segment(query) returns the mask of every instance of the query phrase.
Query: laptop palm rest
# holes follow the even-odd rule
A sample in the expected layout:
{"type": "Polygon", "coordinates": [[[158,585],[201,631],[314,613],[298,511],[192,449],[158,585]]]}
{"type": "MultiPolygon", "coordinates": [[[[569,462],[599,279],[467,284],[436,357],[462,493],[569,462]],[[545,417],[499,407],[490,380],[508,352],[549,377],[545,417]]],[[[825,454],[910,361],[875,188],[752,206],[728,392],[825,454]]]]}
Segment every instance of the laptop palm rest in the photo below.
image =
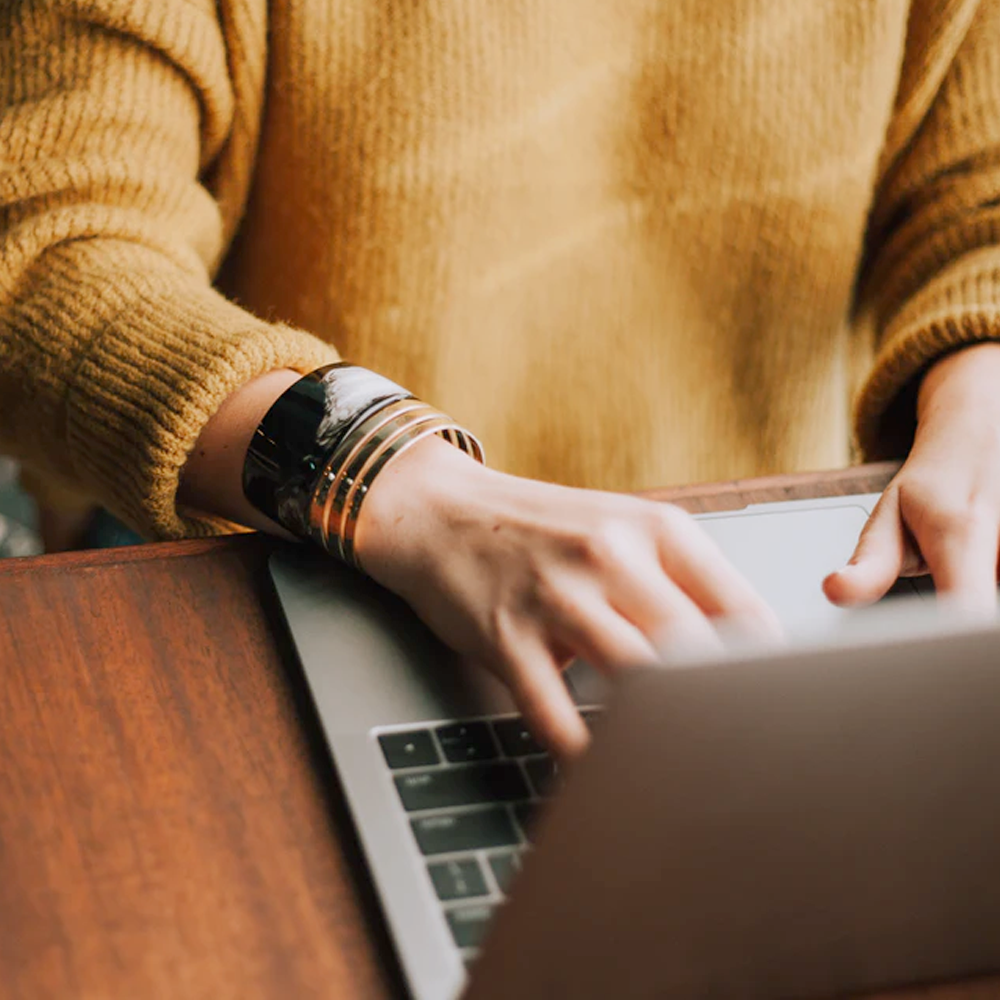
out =
{"type": "Polygon", "coordinates": [[[483,669],[462,669],[457,657],[440,643],[399,598],[352,570],[309,548],[290,545],[273,556],[269,567],[328,738],[341,733],[367,734],[374,726],[513,711],[513,702],[503,685],[483,669]]]}

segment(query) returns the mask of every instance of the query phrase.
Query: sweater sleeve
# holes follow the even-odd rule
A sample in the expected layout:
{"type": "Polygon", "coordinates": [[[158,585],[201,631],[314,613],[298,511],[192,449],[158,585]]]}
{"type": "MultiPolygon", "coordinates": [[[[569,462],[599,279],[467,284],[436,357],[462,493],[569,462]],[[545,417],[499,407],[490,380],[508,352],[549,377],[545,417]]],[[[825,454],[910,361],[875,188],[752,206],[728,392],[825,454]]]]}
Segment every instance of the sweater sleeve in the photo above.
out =
{"type": "Polygon", "coordinates": [[[856,402],[856,432],[862,453],[867,458],[902,457],[910,446],[915,426],[915,398],[920,376],[935,360],[960,346],[1000,338],[1000,0],[952,0],[934,3],[915,1],[911,14],[908,48],[894,120],[888,134],[883,176],[872,211],[866,269],[861,278],[858,308],[877,335],[875,363],[856,402]]]}
{"type": "Polygon", "coordinates": [[[304,332],[257,319],[214,291],[210,281],[227,239],[219,205],[203,183],[233,127],[234,103],[223,34],[213,0],[13,0],[0,6],[0,450],[19,456],[34,474],[88,494],[148,537],[176,537],[224,530],[225,523],[176,507],[179,473],[203,426],[230,393],[257,375],[283,366],[305,372],[336,358],[331,348],[304,332]]]}

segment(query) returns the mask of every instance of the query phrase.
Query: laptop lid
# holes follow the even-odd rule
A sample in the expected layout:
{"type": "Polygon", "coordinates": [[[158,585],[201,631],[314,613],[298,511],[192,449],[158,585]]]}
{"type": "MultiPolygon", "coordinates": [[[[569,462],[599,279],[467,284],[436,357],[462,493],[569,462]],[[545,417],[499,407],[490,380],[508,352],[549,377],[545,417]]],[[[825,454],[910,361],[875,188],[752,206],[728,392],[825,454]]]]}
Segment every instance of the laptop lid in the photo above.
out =
{"type": "Polygon", "coordinates": [[[473,971],[469,1000],[517,997],[730,998],[834,997],[904,983],[948,979],[1000,969],[1000,629],[995,625],[941,624],[920,600],[920,607],[896,612],[898,641],[888,643],[878,629],[822,647],[748,656],[737,662],[634,672],[625,678],[590,750],[542,820],[537,841],[473,971]]]}

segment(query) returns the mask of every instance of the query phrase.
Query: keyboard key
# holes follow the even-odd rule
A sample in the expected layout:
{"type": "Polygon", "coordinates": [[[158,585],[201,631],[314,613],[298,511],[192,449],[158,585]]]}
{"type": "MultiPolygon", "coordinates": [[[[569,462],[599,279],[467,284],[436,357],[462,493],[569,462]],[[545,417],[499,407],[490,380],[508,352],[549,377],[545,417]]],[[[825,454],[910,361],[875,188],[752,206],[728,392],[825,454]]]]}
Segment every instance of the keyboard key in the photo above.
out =
{"type": "Polygon", "coordinates": [[[589,729],[593,729],[595,724],[599,722],[605,711],[599,707],[580,710],[581,717],[589,729]]]}
{"type": "Polygon", "coordinates": [[[456,945],[461,948],[476,948],[482,944],[488,927],[495,910],[493,906],[482,904],[482,905],[449,909],[446,914],[456,945]]]}
{"type": "Polygon", "coordinates": [[[380,735],[378,739],[388,766],[393,769],[406,767],[425,766],[439,763],[440,759],[429,730],[413,730],[404,732],[391,733],[380,735]]]}
{"type": "Polygon", "coordinates": [[[498,754],[488,726],[485,722],[471,722],[454,724],[441,727],[436,730],[438,738],[447,760],[454,763],[474,762],[496,758],[498,754]]]}
{"type": "Polygon", "coordinates": [[[516,718],[512,719],[498,720],[493,723],[494,730],[504,754],[509,757],[515,757],[532,754],[540,754],[545,753],[545,748],[536,741],[522,719],[516,718]]]}
{"type": "MultiPolygon", "coordinates": [[[[523,763],[535,793],[540,797],[546,797],[550,795],[557,789],[559,782],[559,772],[555,761],[549,756],[531,758],[523,763]]],[[[397,778],[397,782],[402,779],[397,778]]]]}
{"type": "Polygon", "coordinates": [[[421,851],[426,855],[475,850],[485,848],[518,845],[519,838],[505,807],[494,807],[463,812],[435,815],[411,820],[411,826],[421,851]]]}
{"type": "Polygon", "coordinates": [[[488,888],[479,863],[475,858],[451,860],[428,865],[428,870],[439,899],[446,901],[471,897],[488,895],[488,888]]]}
{"type": "Polygon", "coordinates": [[[530,793],[517,765],[511,762],[413,772],[395,777],[395,783],[405,809],[411,811],[526,799],[530,793]]]}
{"type": "Polygon", "coordinates": [[[530,842],[534,842],[533,831],[533,827],[537,812],[536,803],[521,803],[514,806],[515,815],[526,839],[530,842]]]}
{"type": "Polygon", "coordinates": [[[489,856],[489,863],[495,879],[501,892],[506,893],[509,885],[521,865],[520,852],[507,852],[489,856]]]}

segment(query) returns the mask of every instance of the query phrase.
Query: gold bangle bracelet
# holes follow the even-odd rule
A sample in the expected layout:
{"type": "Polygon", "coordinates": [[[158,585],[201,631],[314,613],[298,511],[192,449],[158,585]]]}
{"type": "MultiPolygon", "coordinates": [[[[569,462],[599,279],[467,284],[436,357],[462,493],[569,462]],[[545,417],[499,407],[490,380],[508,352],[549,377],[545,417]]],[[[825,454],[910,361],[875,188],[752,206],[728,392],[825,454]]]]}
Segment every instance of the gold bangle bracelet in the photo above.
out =
{"type": "Polygon", "coordinates": [[[393,419],[416,410],[422,410],[428,406],[417,399],[409,398],[391,403],[371,414],[349,434],[325,464],[310,503],[310,535],[325,548],[325,526],[328,522],[329,509],[335,499],[343,481],[350,469],[355,452],[363,445],[367,438],[393,419]]]}
{"type": "Polygon", "coordinates": [[[431,423],[443,430],[450,423],[443,415],[428,407],[426,411],[408,414],[405,418],[400,418],[385,425],[366,439],[353,455],[350,474],[343,479],[337,497],[330,508],[331,517],[327,522],[328,526],[335,525],[338,536],[342,534],[342,527],[351,509],[358,487],[369,474],[372,466],[383,452],[399,438],[413,428],[431,423]]]}
{"type": "Polygon", "coordinates": [[[422,438],[436,434],[478,461],[483,462],[483,448],[476,438],[438,410],[416,399],[411,398],[391,403],[371,414],[353,429],[324,466],[311,500],[309,514],[310,534],[325,550],[360,569],[354,548],[356,525],[363,503],[375,478],[391,460],[422,438]]]}
{"type": "Polygon", "coordinates": [[[341,546],[347,560],[358,569],[363,569],[358,559],[354,545],[354,540],[362,506],[373,482],[381,470],[393,459],[397,457],[419,441],[434,434],[444,437],[450,431],[457,432],[465,442],[465,447],[457,446],[476,461],[482,463],[482,450],[478,440],[451,422],[444,427],[426,425],[409,429],[404,436],[397,438],[382,454],[359,485],[356,501],[345,524],[341,540],[341,546]]]}
{"type": "MultiPolygon", "coordinates": [[[[342,536],[342,526],[349,506],[349,499],[373,458],[388,443],[415,424],[438,418],[438,412],[425,404],[405,414],[399,414],[375,427],[361,439],[346,460],[341,472],[337,476],[325,503],[322,522],[325,540],[332,536],[339,540],[342,536]]],[[[338,551],[338,555],[343,559],[343,554],[338,551]]]]}
{"type": "Polygon", "coordinates": [[[433,434],[443,435],[453,424],[442,414],[427,417],[408,426],[385,442],[370,457],[367,467],[356,482],[346,503],[338,532],[339,546],[345,561],[359,568],[353,544],[358,520],[365,500],[372,484],[378,475],[391,460],[397,457],[418,441],[433,434]]]}

